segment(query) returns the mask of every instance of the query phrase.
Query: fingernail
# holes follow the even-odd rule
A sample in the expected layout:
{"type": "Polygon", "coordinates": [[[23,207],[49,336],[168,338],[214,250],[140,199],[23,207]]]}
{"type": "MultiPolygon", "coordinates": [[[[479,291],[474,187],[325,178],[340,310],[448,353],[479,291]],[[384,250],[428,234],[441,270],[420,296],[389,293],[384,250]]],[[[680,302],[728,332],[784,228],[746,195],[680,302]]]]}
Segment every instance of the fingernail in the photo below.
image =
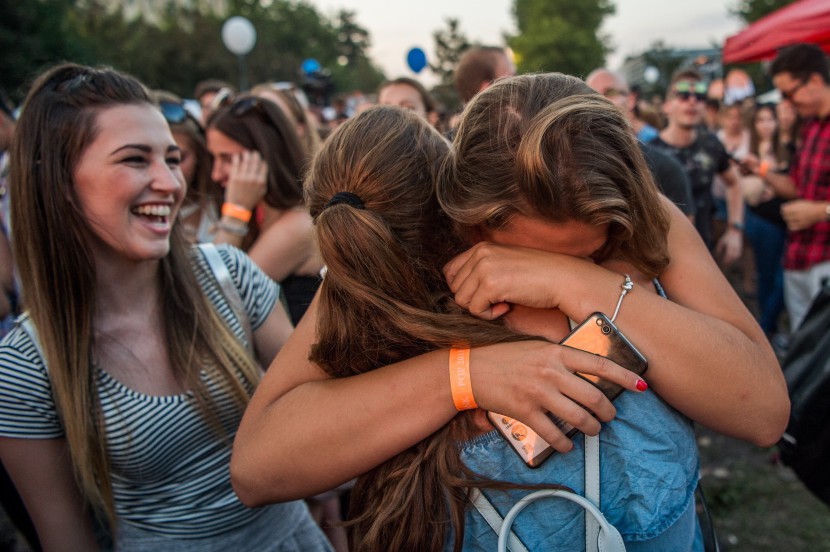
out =
{"type": "Polygon", "coordinates": [[[638,379],[636,383],[636,388],[639,392],[643,392],[648,389],[648,384],[642,379],[638,379]]]}

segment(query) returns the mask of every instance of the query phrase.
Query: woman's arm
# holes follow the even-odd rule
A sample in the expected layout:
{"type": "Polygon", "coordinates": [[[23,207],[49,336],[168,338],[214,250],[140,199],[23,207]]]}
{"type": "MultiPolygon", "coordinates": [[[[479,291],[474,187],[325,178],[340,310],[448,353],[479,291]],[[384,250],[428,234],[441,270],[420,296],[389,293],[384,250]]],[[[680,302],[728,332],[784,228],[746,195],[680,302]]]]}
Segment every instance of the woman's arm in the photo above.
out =
{"type": "Polygon", "coordinates": [[[271,312],[262,324],[253,333],[254,347],[256,354],[261,366],[266,367],[270,365],[279,351],[293,331],[293,326],[281,302],[278,299],[271,312]]]}
{"type": "Polygon", "coordinates": [[[0,438],[0,457],[23,500],[35,526],[44,552],[57,552],[92,551],[98,549],[87,510],[74,478],[71,463],[64,439],[30,439],[0,438]]]}
{"type": "MultiPolygon", "coordinates": [[[[314,339],[317,304],[315,300],[268,370],[245,413],[235,441],[231,465],[231,480],[241,500],[250,506],[310,496],[332,488],[367,471],[432,434],[456,415],[448,380],[448,351],[436,351],[361,375],[333,380],[307,359],[314,339]]],[[[474,349],[471,354],[471,379],[478,406],[523,420],[562,453],[573,446],[544,413],[551,411],[588,434],[597,434],[600,423],[573,401],[589,406],[604,422],[616,414],[611,403],[594,387],[572,373],[576,371],[595,374],[635,391],[638,376],[601,357],[544,342],[535,341],[503,344],[474,349]]]]}
{"type": "MultiPolygon", "coordinates": [[[[638,285],[623,301],[616,324],[650,361],[646,377],[652,387],[670,404],[691,418],[714,430],[764,446],[775,443],[785,428],[789,413],[787,390],[779,365],[761,329],[727,282],[692,226],[676,207],[664,201],[671,214],[669,245],[671,264],[660,277],[670,301],[644,290],[650,283],[637,278],[638,285]]],[[[574,320],[582,320],[596,311],[612,314],[620,294],[623,273],[632,270],[623,263],[608,263],[602,268],[584,260],[535,250],[512,248],[482,243],[453,260],[445,270],[459,304],[484,317],[493,318],[503,313],[505,304],[515,303],[540,308],[559,308],[574,320]]]]}
{"type": "Polygon", "coordinates": [[[316,248],[313,238],[313,229],[310,215],[304,209],[292,209],[284,212],[277,221],[262,232],[247,253],[254,261],[269,277],[278,282],[295,273],[306,274],[315,274],[322,266],[322,262],[316,252],[316,248]],[[312,259],[318,259],[312,267],[307,266],[312,259]],[[308,272],[301,272],[305,268],[309,268],[308,272]]]}
{"type": "MultiPolygon", "coordinates": [[[[252,212],[266,194],[268,169],[267,165],[258,151],[247,150],[233,156],[226,185],[224,201],[252,212]]],[[[215,244],[226,243],[240,248],[248,229],[248,222],[229,215],[222,214],[214,239],[215,244]]]]}

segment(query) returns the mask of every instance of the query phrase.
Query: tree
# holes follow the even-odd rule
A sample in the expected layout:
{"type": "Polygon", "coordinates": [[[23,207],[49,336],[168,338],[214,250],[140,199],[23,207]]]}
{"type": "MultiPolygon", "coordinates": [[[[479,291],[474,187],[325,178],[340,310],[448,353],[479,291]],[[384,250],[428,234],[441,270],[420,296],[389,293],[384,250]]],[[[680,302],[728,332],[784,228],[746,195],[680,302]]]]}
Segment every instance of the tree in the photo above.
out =
{"type": "Polygon", "coordinates": [[[744,20],[747,23],[752,23],[773,12],[794,2],[796,0],[740,0],[735,8],[731,9],[730,12],[744,20]]]}
{"type": "Polygon", "coordinates": [[[365,92],[374,91],[385,79],[383,72],[373,65],[368,56],[368,51],[371,45],[371,39],[368,31],[357,23],[354,11],[341,10],[334,19],[333,26],[336,37],[337,58],[331,66],[332,78],[336,87],[341,90],[360,90],[365,92]]]}
{"type": "Polygon", "coordinates": [[[612,50],[609,37],[598,33],[604,18],[615,12],[615,7],[611,0],[582,0],[575,2],[568,0],[514,0],[513,13],[518,31],[516,36],[508,37],[508,42],[516,56],[519,72],[556,71],[576,75],[582,75],[604,64],[606,54],[612,50]]]}
{"type": "Polygon", "coordinates": [[[429,64],[430,69],[435,73],[442,85],[452,85],[455,69],[463,52],[469,48],[471,44],[464,33],[460,29],[458,18],[445,18],[446,28],[432,33],[435,44],[435,56],[436,62],[429,64]]]}
{"type": "Polygon", "coordinates": [[[454,86],[454,73],[461,56],[471,45],[465,34],[460,29],[459,19],[455,18],[445,18],[446,27],[432,33],[435,44],[435,56],[436,62],[429,64],[430,69],[439,79],[439,84],[434,87],[431,92],[436,101],[447,111],[453,111],[461,106],[461,101],[454,86]]]}
{"type": "Polygon", "coordinates": [[[320,14],[310,3],[300,0],[145,0],[141,2],[120,0],[0,0],[0,89],[17,101],[25,94],[25,87],[32,77],[48,66],[64,60],[93,65],[105,64],[133,74],[152,88],[164,88],[185,97],[190,96],[197,81],[215,77],[234,83],[238,78],[238,59],[223,46],[220,29],[229,14],[246,16],[257,30],[257,44],[246,58],[249,81],[255,83],[270,80],[301,80],[300,67],[304,59],[316,58],[324,68],[331,69],[331,81],[342,90],[375,89],[385,76],[368,59],[369,33],[358,24],[353,13],[343,11],[332,21],[320,14]],[[337,64],[345,58],[346,66],[337,64]]]}
{"type": "Polygon", "coordinates": [[[16,0],[0,0],[0,82],[0,89],[9,95],[13,101],[18,102],[26,92],[25,87],[39,71],[60,59],[76,59],[82,52],[65,21],[71,12],[73,2],[69,0],[34,0],[23,2],[16,0]]]}

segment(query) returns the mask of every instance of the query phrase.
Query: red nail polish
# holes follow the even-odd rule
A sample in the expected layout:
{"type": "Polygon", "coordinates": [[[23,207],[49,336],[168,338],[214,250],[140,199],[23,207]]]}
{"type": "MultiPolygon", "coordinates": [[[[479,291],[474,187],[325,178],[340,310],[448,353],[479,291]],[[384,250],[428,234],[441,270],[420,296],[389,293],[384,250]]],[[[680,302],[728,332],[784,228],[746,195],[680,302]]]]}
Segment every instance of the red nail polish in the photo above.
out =
{"type": "Polygon", "coordinates": [[[648,389],[648,384],[642,379],[638,379],[636,383],[636,389],[641,392],[642,392],[648,389]]]}

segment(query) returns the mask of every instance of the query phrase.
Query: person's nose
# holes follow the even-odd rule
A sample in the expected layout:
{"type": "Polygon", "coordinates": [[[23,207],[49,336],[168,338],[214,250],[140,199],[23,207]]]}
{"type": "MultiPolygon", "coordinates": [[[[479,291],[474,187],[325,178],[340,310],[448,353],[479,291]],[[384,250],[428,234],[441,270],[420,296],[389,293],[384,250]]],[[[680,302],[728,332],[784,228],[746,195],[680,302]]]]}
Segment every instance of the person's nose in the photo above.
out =
{"type": "Polygon", "coordinates": [[[165,193],[174,193],[185,187],[184,178],[181,170],[178,166],[172,167],[165,162],[161,162],[153,177],[153,188],[158,191],[165,193]]]}
{"type": "Polygon", "coordinates": [[[215,182],[220,183],[223,181],[225,174],[225,170],[222,161],[218,159],[215,159],[212,167],[211,174],[211,179],[215,182]]]}

